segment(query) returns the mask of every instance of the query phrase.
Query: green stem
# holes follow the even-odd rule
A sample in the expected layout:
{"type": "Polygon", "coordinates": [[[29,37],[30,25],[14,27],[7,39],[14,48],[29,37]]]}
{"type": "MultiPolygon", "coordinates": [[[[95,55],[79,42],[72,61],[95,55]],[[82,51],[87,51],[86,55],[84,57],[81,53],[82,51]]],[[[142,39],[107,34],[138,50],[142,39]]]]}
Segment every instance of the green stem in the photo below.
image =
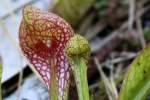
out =
{"type": "Polygon", "coordinates": [[[51,61],[51,67],[54,67],[52,68],[51,68],[51,72],[50,76],[51,75],[50,82],[50,86],[49,89],[50,87],[49,92],[50,100],[58,100],[58,95],[57,86],[56,77],[56,73],[55,69],[54,62],[53,60],[49,60],[51,61]]]}
{"type": "Polygon", "coordinates": [[[87,73],[87,68],[84,58],[78,56],[78,57],[69,58],[71,59],[69,60],[72,65],[71,67],[73,71],[76,82],[77,88],[79,99],[80,100],[89,100],[89,92],[87,79],[87,75],[86,71],[87,73]]]}
{"type": "Polygon", "coordinates": [[[88,86],[87,75],[86,71],[87,72],[86,60],[88,59],[90,52],[90,47],[88,41],[83,37],[77,34],[73,36],[69,41],[66,46],[66,52],[69,62],[70,62],[74,77],[75,77],[75,81],[76,81],[77,88],[79,99],[80,100],[89,100],[89,91],[88,86]]]}
{"type": "Polygon", "coordinates": [[[49,92],[50,98],[50,100],[58,100],[57,97],[58,97],[57,95],[57,91],[56,87],[57,89],[56,84],[56,79],[52,78],[51,77],[50,86],[49,92]]]}

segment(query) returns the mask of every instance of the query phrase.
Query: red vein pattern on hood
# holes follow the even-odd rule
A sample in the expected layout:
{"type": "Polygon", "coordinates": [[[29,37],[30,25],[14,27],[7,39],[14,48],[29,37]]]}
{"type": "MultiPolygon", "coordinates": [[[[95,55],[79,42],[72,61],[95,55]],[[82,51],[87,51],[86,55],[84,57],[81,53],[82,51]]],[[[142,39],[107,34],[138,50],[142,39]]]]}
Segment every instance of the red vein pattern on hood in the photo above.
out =
{"type": "Polygon", "coordinates": [[[56,68],[56,74],[57,80],[56,78],[57,83],[58,95],[60,96],[64,96],[63,91],[67,88],[69,87],[70,70],[70,66],[67,59],[65,55],[65,47],[68,40],[74,35],[74,32],[68,23],[61,18],[54,14],[45,11],[41,11],[40,9],[35,8],[31,6],[26,6],[23,11],[23,19],[20,26],[19,32],[20,46],[23,52],[31,64],[32,64],[42,77],[47,87],[49,88],[51,72],[52,68],[56,68]],[[52,65],[51,60],[53,60],[53,64],[52,65]]]}

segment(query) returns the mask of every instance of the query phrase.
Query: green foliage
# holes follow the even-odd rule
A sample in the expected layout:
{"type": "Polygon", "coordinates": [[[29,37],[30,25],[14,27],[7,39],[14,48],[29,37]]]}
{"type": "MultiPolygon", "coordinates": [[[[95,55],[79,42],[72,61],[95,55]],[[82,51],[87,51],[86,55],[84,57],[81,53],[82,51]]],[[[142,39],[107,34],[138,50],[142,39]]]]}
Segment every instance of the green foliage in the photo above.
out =
{"type": "Polygon", "coordinates": [[[148,27],[144,29],[144,38],[147,40],[145,41],[149,41],[150,43],[150,27],[149,29],[148,27]]]}
{"type": "Polygon", "coordinates": [[[104,17],[106,12],[107,6],[108,6],[107,3],[108,5],[108,0],[96,0],[96,3],[94,5],[95,9],[98,11],[98,15],[101,17],[104,17]]]}
{"type": "Polygon", "coordinates": [[[73,25],[73,26],[78,24],[81,19],[88,10],[93,4],[94,0],[58,0],[58,1],[54,8],[53,9],[54,12],[58,14],[58,15],[62,17],[66,20],[72,25],[73,25]]]}
{"type": "Polygon", "coordinates": [[[122,88],[120,93],[119,100],[145,100],[146,96],[150,94],[150,74],[149,76],[150,70],[150,45],[148,45],[136,58],[130,66],[130,67],[125,78],[122,88]]]}
{"type": "MultiPolygon", "coordinates": [[[[115,8],[114,7],[116,8],[117,7],[120,9],[127,9],[128,7],[128,0],[96,0],[96,4],[95,2],[94,6],[97,12],[99,18],[105,19],[105,18],[107,15],[109,10],[114,10],[111,8],[115,8]],[[117,3],[119,4],[115,7],[115,3],[116,5],[117,3]]],[[[117,13],[117,10],[116,11],[117,13]]]]}

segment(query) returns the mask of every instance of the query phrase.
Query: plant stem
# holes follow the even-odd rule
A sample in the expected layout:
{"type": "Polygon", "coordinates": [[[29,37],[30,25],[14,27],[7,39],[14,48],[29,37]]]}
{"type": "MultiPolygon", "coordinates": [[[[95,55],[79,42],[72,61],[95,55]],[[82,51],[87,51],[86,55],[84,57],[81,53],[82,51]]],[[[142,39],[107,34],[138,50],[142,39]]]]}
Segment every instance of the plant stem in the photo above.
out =
{"type": "Polygon", "coordinates": [[[50,82],[50,86],[49,89],[50,87],[49,92],[50,100],[58,100],[58,95],[57,86],[56,77],[56,73],[55,69],[54,62],[53,60],[49,60],[51,61],[51,66],[49,66],[54,68],[50,68],[53,70],[51,70],[51,74],[49,75],[51,75],[50,82]]]}
{"type": "Polygon", "coordinates": [[[89,100],[89,91],[88,86],[87,75],[86,71],[87,72],[86,60],[87,60],[90,54],[90,47],[88,41],[83,37],[77,34],[71,38],[67,44],[66,48],[66,52],[68,59],[69,63],[71,64],[71,68],[73,72],[73,76],[74,75],[77,87],[78,97],[79,95],[79,100],[89,100]]]}
{"type": "Polygon", "coordinates": [[[69,59],[71,60],[69,60],[72,65],[71,67],[73,71],[74,76],[76,81],[77,88],[79,99],[80,100],[89,100],[89,91],[88,86],[87,75],[86,71],[87,73],[87,68],[86,63],[84,58],[77,56],[75,57],[69,59]]]}

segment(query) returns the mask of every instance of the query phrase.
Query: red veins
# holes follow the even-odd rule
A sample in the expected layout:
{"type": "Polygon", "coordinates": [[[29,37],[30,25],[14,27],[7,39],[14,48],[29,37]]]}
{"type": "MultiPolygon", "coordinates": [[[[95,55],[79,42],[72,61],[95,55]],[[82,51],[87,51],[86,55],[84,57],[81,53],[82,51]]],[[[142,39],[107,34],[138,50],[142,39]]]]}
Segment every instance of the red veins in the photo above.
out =
{"type": "Polygon", "coordinates": [[[23,52],[28,59],[30,63],[34,65],[35,68],[39,73],[41,75],[47,86],[49,88],[51,72],[52,68],[55,68],[56,72],[55,71],[57,78],[57,83],[59,91],[59,96],[63,96],[64,95],[62,91],[67,88],[68,88],[69,79],[70,75],[70,66],[65,55],[65,54],[64,50],[67,42],[74,34],[73,30],[72,29],[69,24],[61,18],[54,14],[44,11],[42,11],[36,8],[30,6],[26,6],[23,11],[23,19],[20,26],[19,33],[20,45],[23,52]],[[54,62],[54,67],[50,65],[52,65],[50,60],[53,60],[54,62]]]}

